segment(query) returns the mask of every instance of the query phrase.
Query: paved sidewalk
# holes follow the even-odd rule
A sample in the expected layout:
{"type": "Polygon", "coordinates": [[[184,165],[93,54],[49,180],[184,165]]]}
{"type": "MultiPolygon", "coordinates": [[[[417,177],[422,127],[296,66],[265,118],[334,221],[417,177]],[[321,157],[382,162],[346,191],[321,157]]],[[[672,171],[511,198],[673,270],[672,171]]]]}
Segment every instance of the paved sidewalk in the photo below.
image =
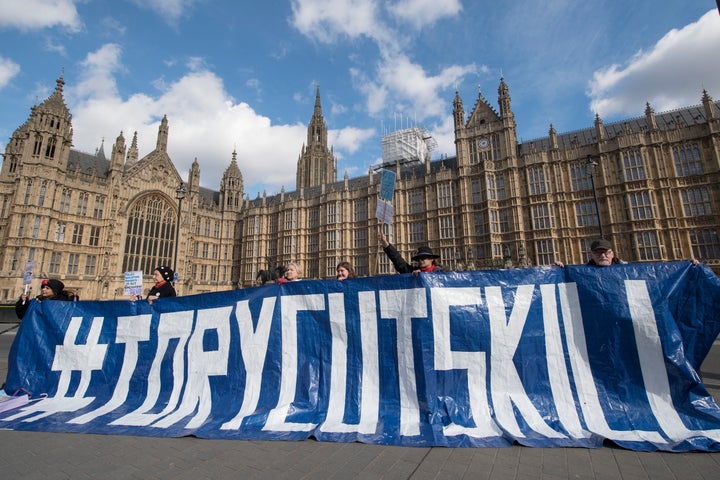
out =
{"type": "MultiPolygon", "coordinates": [[[[532,448],[517,446],[509,448],[427,448],[395,447],[349,443],[323,443],[312,440],[297,442],[269,441],[206,440],[192,437],[170,438],[0,431],[0,479],[156,479],[189,480],[235,478],[254,479],[378,479],[450,479],[455,478],[517,480],[542,479],[554,480],[569,479],[720,479],[720,453],[700,453],[634,452],[609,445],[599,449],[569,448],[532,448]]],[[[720,340],[716,342],[702,369],[704,382],[716,399],[720,401],[720,340]]],[[[15,333],[13,325],[0,324],[0,382],[6,378],[8,353],[15,333]]]]}

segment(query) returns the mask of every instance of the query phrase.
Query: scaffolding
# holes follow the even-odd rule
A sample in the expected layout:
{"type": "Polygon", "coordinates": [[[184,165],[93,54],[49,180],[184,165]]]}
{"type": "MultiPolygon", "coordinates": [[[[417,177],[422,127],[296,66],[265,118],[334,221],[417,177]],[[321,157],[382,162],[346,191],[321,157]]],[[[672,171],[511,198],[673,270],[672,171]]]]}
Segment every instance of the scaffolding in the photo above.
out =
{"type": "Polygon", "coordinates": [[[437,147],[437,142],[430,134],[428,130],[423,128],[414,127],[397,131],[386,135],[382,139],[382,157],[383,163],[380,167],[401,163],[422,162],[429,156],[431,151],[437,147]]]}

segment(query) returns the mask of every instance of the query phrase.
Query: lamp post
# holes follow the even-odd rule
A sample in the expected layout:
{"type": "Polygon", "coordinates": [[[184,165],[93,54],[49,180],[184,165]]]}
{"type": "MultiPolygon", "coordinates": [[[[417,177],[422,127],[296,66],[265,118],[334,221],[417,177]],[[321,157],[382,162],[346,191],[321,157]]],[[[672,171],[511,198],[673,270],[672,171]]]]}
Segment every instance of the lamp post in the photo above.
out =
{"type": "Polygon", "coordinates": [[[595,169],[599,164],[591,158],[593,157],[589,155],[587,156],[586,167],[588,172],[589,172],[594,201],[594,205],[596,210],[596,214],[599,230],[600,238],[604,238],[601,219],[600,215],[596,188],[594,180],[594,173],[595,169]]]}
{"type": "Polygon", "coordinates": [[[187,194],[187,190],[184,183],[181,181],[180,185],[176,190],[176,197],[178,200],[178,207],[177,222],[175,244],[174,260],[174,264],[175,276],[179,275],[177,265],[179,242],[180,236],[181,214],[181,209],[183,200],[187,194]]]}

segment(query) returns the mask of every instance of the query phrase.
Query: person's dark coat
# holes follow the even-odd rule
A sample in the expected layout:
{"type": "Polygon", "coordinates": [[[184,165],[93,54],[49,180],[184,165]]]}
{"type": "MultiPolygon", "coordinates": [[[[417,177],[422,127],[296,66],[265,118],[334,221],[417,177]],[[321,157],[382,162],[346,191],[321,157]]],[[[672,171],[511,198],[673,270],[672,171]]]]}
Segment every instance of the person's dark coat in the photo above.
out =
{"type": "Polygon", "coordinates": [[[149,292],[147,298],[153,297],[153,299],[158,298],[173,297],[177,297],[176,292],[173,286],[170,282],[165,281],[157,285],[154,285],[149,292]]]}
{"type": "Polygon", "coordinates": [[[39,295],[33,299],[28,298],[24,303],[21,296],[15,304],[15,312],[18,319],[22,320],[31,302],[35,301],[39,302],[52,300],[69,301],[75,300],[74,296],[64,290],[64,285],[61,281],[54,279],[47,280],[43,280],[43,284],[49,285],[53,292],[53,295],[49,296],[45,296],[39,295]]]}
{"type": "MultiPolygon", "coordinates": [[[[433,264],[430,269],[421,269],[419,266],[410,264],[404,259],[392,244],[388,244],[388,246],[384,247],[384,251],[392,263],[395,269],[399,273],[411,273],[415,271],[428,272],[443,272],[442,266],[433,264]]],[[[429,256],[433,258],[438,258],[438,256],[432,254],[429,248],[425,247],[421,247],[413,258],[414,260],[419,255],[429,256]]]]}
{"type": "MultiPolygon", "coordinates": [[[[617,256],[614,256],[611,261],[612,266],[613,265],[626,264],[627,262],[618,258],[617,256]]],[[[591,266],[603,266],[597,264],[594,259],[591,258],[586,264],[586,265],[591,266]]]]}

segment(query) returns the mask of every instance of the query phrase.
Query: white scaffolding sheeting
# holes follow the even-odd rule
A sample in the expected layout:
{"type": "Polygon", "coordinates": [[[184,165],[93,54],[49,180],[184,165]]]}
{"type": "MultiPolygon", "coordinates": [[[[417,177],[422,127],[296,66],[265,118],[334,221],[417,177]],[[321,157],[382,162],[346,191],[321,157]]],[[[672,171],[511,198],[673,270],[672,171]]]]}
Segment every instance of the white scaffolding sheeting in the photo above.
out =
{"type": "Polygon", "coordinates": [[[397,131],[384,136],[382,139],[382,152],[383,164],[393,164],[398,162],[403,163],[417,161],[424,161],[433,149],[437,147],[437,143],[426,129],[416,127],[397,131]]]}

